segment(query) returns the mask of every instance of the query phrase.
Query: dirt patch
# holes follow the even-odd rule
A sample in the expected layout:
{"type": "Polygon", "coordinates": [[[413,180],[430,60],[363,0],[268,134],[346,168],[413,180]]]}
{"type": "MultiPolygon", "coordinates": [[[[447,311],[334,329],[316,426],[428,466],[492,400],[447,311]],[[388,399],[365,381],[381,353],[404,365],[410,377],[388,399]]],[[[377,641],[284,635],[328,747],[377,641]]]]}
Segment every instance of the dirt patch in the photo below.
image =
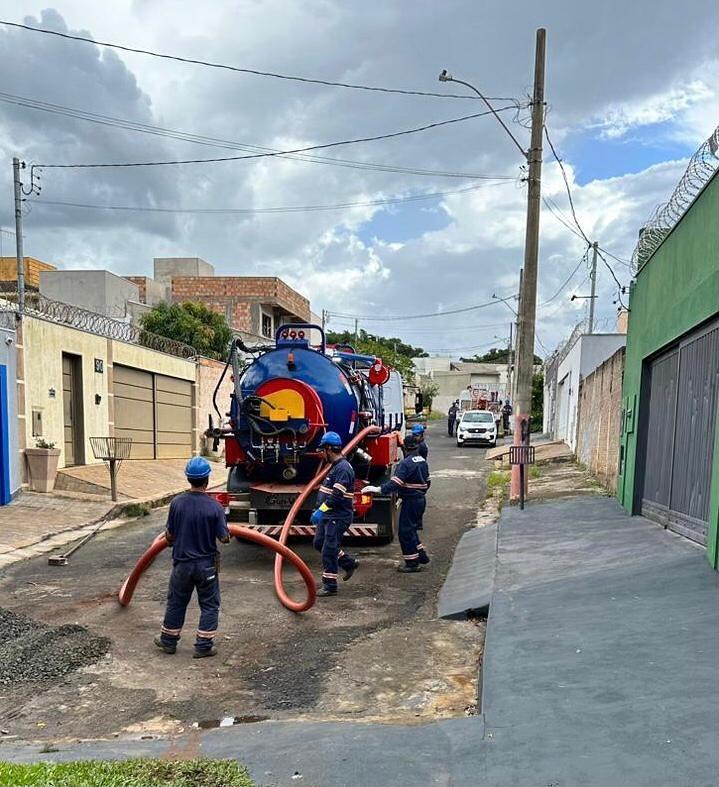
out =
{"type": "Polygon", "coordinates": [[[30,683],[40,684],[54,681],[95,662],[107,653],[111,644],[109,638],[94,636],[82,625],[68,624],[52,627],[33,620],[25,615],[0,608],[0,685],[11,690],[30,683]]]}

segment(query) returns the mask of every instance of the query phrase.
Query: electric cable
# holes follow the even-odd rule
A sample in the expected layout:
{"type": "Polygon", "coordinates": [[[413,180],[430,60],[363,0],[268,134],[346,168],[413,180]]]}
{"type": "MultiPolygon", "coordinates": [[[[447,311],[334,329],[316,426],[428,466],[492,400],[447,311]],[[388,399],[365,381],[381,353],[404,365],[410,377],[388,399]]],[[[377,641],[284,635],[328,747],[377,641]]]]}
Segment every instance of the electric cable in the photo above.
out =
{"type": "Polygon", "coordinates": [[[440,317],[444,317],[449,315],[468,312],[488,307],[501,302],[505,302],[516,297],[513,295],[507,298],[501,299],[496,299],[480,304],[462,308],[440,312],[422,314],[418,315],[409,315],[386,317],[379,317],[371,315],[357,315],[334,312],[325,312],[331,316],[334,316],[360,320],[364,322],[371,321],[390,322],[417,319],[440,317]]]}
{"type": "Polygon", "coordinates": [[[317,212],[362,207],[372,207],[435,199],[474,191],[491,186],[508,185],[505,181],[496,184],[486,183],[449,191],[410,195],[405,197],[386,198],[377,200],[314,205],[280,206],[261,208],[170,208],[143,206],[108,205],[37,199],[26,201],[43,206],[65,207],[94,210],[172,214],[221,215],[254,215],[317,212]]]}
{"type": "Polygon", "coordinates": [[[588,252],[591,246],[587,246],[586,250],[574,269],[566,280],[555,293],[551,298],[539,304],[539,306],[546,306],[556,299],[564,290],[571,281],[581,266],[587,259],[588,252]]]}
{"type": "MultiPolygon", "coordinates": [[[[176,55],[167,54],[145,49],[98,40],[87,37],[4,20],[0,20],[0,24],[17,29],[49,35],[68,40],[82,42],[119,50],[134,54],[140,54],[162,59],[263,77],[357,90],[395,94],[426,96],[440,98],[465,99],[478,100],[477,97],[460,94],[453,94],[367,85],[304,77],[224,64],[176,55]]],[[[489,97],[491,100],[520,102],[510,97],[489,97]]]]}
{"type": "Polygon", "coordinates": [[[544,126],[544,133],[553,156],[559,166],[565,186],[573,221],[586,243],[591,245],[591,242],[584,231],[579,222],[576,213],[570,186],[564,165],[561,159],[558,155],[551,139],[546,123],[544,126]]]}
{"type": "MultiPolygon", "coordinates": [[[[395,138],[419,133],[436,128],[467,121],[492,114],[489,110],[481,112],[426,124],[418,127],[377,135],[314,145],[284,151],[255,153],[241,156],[218,157],[202,159],[163,160],[157,161],[135,162],[108,162],[63,164],[53,163],[47,164],[41,163],[33,164],[30,170],[41,169],[75,169],[148,167],[174,165],[213,163],[274,157],[336,147],[395,138]]],[[[505,111],[513,107],[500,107],[495,111],[505,111]]]]}
{"type": "Polygon", "coordinates": [[[235,150],[268,152],[277,153],[279,158],[308,163],[323,164],[355,169],[427,176],[489,180],[500,179],[513,180],[514,176],[495,176],[461,172],[446,171],[397,166],[373,162],[365,162],[331,157],[296,154],[286,154],[276,148],[245,143],[182,131],[97,113],[7,93],[0,91],[0,102],[106,126],[211,147],[235,150]]]}

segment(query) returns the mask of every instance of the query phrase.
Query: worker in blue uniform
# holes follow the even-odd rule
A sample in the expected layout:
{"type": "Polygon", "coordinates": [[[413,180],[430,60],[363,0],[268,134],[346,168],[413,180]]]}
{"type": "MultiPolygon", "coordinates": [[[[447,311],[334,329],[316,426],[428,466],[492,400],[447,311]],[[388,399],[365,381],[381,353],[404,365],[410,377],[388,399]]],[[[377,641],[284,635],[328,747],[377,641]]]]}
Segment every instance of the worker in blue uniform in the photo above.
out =
{"type": "Polygon", "coordinates": [[[338,587],[337,583],[339,567],[343,569],[343,581],[349,580],[359,566],[359,561],[340,549],[342,537],[352,523],[355,477],[354,471],[350,463],[341,454],[342,444],[338,433],[330,431],[324,434],[320,441],[319,445],[330,468],[319,488],[315,509],[310,518],[311,523],[315,525],[314,548],[321,552],[322,560],[322,583],[316,594],[320,597],[329,597],[337,594],[338,587]]]}
{"type": "Polygon", "coordinates": [[[216,500],[206,494],[211,468],[209,462],[201,457],[193,457],[186,464],[185,473],[191,489],[174,498],[170,505],[165,534],[168,544],[172,546],[173,569],[170,576],[166,609],[160,635],[153,642],[165,653],[174,654],[183,628],[187,606],[195,590],[200,608],[200,618],[195,641],[193,658],[202,658],[216,655],[214,640],[218,625],[220,601],[219,568],[219,555],[216,542],[228,543],[230,539],[224,509],[216,500]]]}
{"type": "Polygon", "coordinates": [[[361,492],[368,494],[388,494],[397,493],[401,501],[398,528],[398,536],[404,562],[398,569],[401,573],[414,573],[420,570],[422,565],[429,563],[429,557],[424,546],[419,537],[418,530],[422,528],[422,520],[426,505],[426,493],[430,486],[429,468],[425,458],[419,454],[419,444],[414,434],[406,435],[404,446],[405,456],[397,466],[395,472],[387,482],[381,486],[365,486],[361,492]]]}
{"type": "Polygon", "coordinates": [[[422,424],[415,424],[412,428],[411,433],[415,438],[417,442],[417,450],[420,456],[422,456],[426,461],[428,458],[428,446],[425,439],[425,426],[422,424]]]}

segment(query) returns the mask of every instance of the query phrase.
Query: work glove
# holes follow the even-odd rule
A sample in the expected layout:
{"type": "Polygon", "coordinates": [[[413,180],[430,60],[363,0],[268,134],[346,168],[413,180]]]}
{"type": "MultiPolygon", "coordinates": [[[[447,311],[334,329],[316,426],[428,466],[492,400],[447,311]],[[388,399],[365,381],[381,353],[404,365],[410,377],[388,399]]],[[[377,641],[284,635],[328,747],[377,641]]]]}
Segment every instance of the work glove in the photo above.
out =
{"type": "Polygon", "coordinates": [[[381,493],[381,487],[377,486],[368,485],[363,487],[361,491],[364,494],[377,494],[381,493]]]}
{"type": "Polygon", "coordinates": [[[315,509],[310,518],[310,523],[316,526],[322,522],[323,516],[323,512],[319,509],[315,509]]]}

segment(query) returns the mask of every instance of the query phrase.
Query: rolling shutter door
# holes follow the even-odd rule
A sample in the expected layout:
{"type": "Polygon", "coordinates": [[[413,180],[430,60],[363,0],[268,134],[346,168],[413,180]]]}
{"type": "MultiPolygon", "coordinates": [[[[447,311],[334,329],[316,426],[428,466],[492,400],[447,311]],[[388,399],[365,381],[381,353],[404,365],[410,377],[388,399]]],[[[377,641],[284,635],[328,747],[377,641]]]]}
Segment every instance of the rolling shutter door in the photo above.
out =
{"type": "Polygon", "coordinates": [[[113,385],[115,418],[115,435],[119,437],[131,437],[133,441],[131,459],[147,459],[184,458],[192,453],[192,382],[115,364],[113,385]]]}
{"type": "Polygon", "coordinates": [[[155,459],[154,436],[153,390],[153,375],[145,371],[123,366],[113,365],[113,380],[115,435],[119,437],[129,437],[133,439],[131,459],[155,459]]]}
{"type": "Polygon", "coordinates": [[[699,543],[706,544],[717,405],[719,398],[719,324],[689,335],[678,347],[652,362],[649,371],[648,404],[644,437],[639,447],[644,456],[644,472],[642,502],[642,514],[699,543]]]}
{"type": "Polygon", "coordinates": [[[185,458],[190,456],[192,447],[192,384],[188,381],[155,374],[155,421],[156,425],[155,440],[156,458],[185,458]]]}

